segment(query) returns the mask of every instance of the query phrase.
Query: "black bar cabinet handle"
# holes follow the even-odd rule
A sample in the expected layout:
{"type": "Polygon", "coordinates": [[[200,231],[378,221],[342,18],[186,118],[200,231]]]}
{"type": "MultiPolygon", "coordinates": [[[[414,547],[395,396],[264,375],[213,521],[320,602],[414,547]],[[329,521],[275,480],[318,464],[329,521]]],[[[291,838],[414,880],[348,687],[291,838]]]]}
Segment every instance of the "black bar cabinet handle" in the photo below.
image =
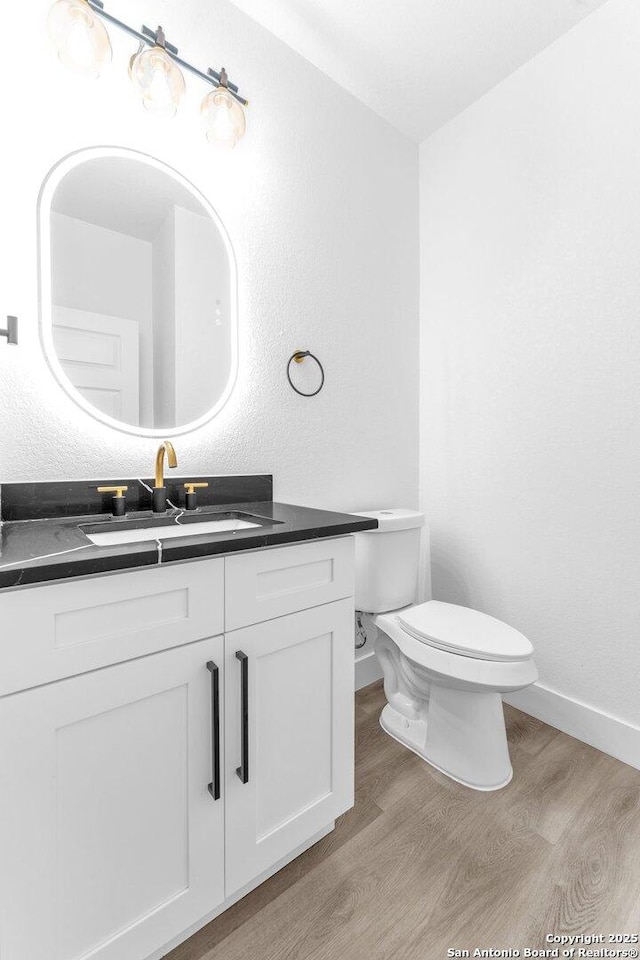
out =
{"type": "Polygon", "coordinates": [[[212,724],[212,782],[208,784],[208,789],[214,800],[220,799],[221,793],[220,748],[220,711],[219,688],[219,668],[213,661],[209,661],[206,665],[211,674],[212,724]]]}
{"type": "Polygon", "coordinates": [[[236,651],[236,657],[241,663],[241,765],[235,770],[243,785],[249,782],[249,720],[248,713],[249,709],[248,700],[248,657],[243,651],[236,651]]]}

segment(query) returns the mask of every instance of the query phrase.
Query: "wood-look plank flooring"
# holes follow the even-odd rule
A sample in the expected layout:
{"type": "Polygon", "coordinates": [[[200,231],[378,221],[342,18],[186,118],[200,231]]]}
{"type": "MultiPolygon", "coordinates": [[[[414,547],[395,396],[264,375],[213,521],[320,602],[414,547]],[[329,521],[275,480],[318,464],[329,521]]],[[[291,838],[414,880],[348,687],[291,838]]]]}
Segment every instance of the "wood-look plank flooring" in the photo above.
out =
{"type": "Polygon", "coordinates": [[[477,793],[448,780],[382,731],[377,720],[385,701],[381,684],[374,684],[356,694],[356,805],[336,823],[336,830],[168,955],[167,960],[420,960],[445,959],[448,949],[549,949],[545,934],[639,933],[640,927],[640,772],[512,708],[505,709],[515,779],[507,788],[495,793],[477,793]]]}

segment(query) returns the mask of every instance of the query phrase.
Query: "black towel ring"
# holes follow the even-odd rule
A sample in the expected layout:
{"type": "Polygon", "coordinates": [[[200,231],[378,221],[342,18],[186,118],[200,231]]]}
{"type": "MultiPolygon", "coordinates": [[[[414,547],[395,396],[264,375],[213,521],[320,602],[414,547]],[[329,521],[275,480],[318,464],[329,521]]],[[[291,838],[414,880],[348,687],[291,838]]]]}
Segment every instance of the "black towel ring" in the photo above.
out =
{"type": "Polygon", "coordinates": [[[323,388],[325,380],[325,375],[323,367],[318,358],[309,351],[296,351],[289,359],[287,366],[287,377],[290,385],[295,392],[304,397],[312,397],[318,394],[323,388]],[[291,377],[291,362],[302,363],[308,357],[317,363],[321,373],[321,380],[320,384],[316,390],[310,393],[306,393],[297,388],[294,384],[291,377]]]}

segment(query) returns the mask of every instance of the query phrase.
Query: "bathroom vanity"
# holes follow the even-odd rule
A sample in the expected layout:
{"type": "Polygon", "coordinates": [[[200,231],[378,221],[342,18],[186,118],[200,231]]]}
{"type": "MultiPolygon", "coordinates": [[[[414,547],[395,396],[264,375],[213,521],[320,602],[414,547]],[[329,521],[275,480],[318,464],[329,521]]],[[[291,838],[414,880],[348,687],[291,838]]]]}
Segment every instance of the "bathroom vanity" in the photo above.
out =
{"type": "MultiPolygon", "coordinates": [[[[373,520],[264,502],[234,504],[236,509],[272,522],[256,528],[180,537],[165,541],[104,546],[89,544],[82,526],[109,523],[108,516],[15,520],[3,524],[0,589],[0,939],[2,960],[76,960],[144,960],[158,958],[322,836],[353,803],[353,538],[347,534],[376,525],[373,520]],[[20,545],[33,556],[16,559],[20,545]]],[[[17,486],[3,489],[6,510],[20,501],[17,486]]],[[[228,508],[210,504],[200,510],[210,520],[228,508]]]]}
{"type": "MultiPolygon", "coordinates": [[[[97,422],[112,463],[117,463],[121,436],[161,440],[153,476],[0,485],[0,960],[156,960],[326,833],[353,802],[354,572],[352,533],[377,526],[375,520],[273,502],[272,476],[173,477],[183,453],[175,439],[206,427],[228,401],[236,383],[239,361],[237,267],[230,237],[201,189],[159,160],[122,147],[91,147],[62,157],[46,176],[38,200],[40,340],[65,419],[97,422]]],[[[299,407],[289,422],[305,423],[299,407]]]]}

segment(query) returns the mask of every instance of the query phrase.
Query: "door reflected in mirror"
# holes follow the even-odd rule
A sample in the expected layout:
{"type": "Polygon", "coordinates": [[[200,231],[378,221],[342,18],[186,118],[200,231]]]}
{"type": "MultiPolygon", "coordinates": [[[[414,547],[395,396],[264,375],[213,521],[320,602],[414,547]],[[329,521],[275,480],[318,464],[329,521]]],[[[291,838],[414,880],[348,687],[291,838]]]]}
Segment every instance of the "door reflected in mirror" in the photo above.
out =
{"type": "Polygon", "coordinates": [[[166,165],[141,154],[119,148],[97,148],[72,155],[60,163],[47,178],[41,196],[41,333],[46,355],[59,382],[83,408],[109,424],[143,436],[185,432],[205,422],[221,408],[233,387],[237,365],[236,267],[229,240],[215,211],[194,186],[166,165]]]}

